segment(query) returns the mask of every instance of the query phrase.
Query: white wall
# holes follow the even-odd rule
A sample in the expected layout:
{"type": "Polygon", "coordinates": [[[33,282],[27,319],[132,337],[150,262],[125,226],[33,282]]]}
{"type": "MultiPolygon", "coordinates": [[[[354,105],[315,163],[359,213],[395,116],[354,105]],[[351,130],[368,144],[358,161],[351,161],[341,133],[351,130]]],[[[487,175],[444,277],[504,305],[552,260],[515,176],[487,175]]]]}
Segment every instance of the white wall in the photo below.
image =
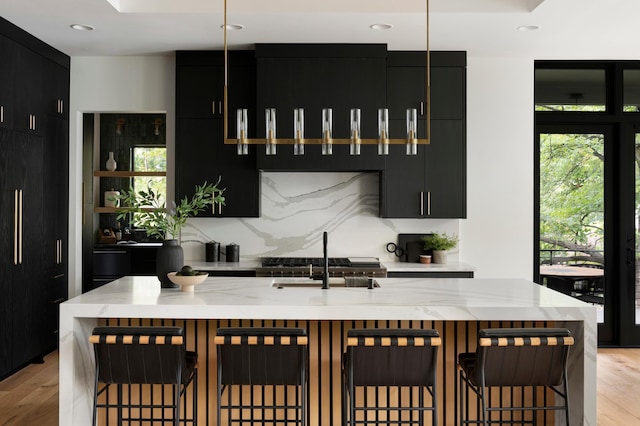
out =
{"type": "Polygon", "coordinates": [[[461,260],[477,267],[476,278],[507,277],[533,279],[533,202],[534,78],[533,59],[479,58],[469,57],[467,72],[467,145],[468,219],[461,221],[461,260]]]}
{"type": "MultiPolygon", "coordinates": [[[[394,240],[397,233],[423,233],[431,231],[443,231],[461,234],[460,251],[452,253],[452,258],[476,266],[476,277],[531,277],[532,264],[533,170],[533,60],[481,59],[468,57],[468,220],[438,220],[382,219],[377,216],[377,176],[369,174],[298,174],[293,180],[288,173],[263,173],[262,217],[253,219],[194,219],[183,232],[185,259],[204,259],[202,242],[214,239],[224,243],[235,242],[241,245],[241,255],[247,257],[263,255],[319,255],[322,229],[330,231],[330,247],[336,255],[376,255],[384,259],[393,259],[384,249],[386,242],[394,240]]],[[[70,176],[70,297],[81,293],[81,263],[82,112],[167,112],[167,140],[169,156],[173,158],[175,119],[175,58],[147,56],[142,57],[74,57],[71,61],[70,176]]],[[[173,163],[168,161],[168,179],[174,179],[173,163]]]]}
{"type": "MultiPolygon", "coordinates": [[[[175,126],[175,59],[171,56],[146,56],[142,57],[71,57],[70,115],[70,232],[69,253],[70,297],[81,293],[82,285],[82,193],[82,114],[88,112],[165,112],[169,158],[173,158],[173,153],[175,126]]],[[[173,162],[168,162],[168,177],[173,176],[173,162]]]]}

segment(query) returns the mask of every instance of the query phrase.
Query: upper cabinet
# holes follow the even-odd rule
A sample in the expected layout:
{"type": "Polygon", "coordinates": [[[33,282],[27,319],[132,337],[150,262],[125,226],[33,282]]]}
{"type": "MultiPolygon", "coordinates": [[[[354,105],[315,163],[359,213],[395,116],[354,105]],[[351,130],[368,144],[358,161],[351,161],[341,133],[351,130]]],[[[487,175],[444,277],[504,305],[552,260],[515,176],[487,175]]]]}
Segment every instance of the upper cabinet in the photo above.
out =
{"type": "MultiPolygon", "coordinates": [[[[225,189],[225,205],[214,205],[210,211],[200,213],[198,217],[259,217],[260,183],[255,154],[256,147],[250,147],[249,156],[236,155],[236,145],[224,145],[224,62],[223,51],[195,51],[190,52],[177,52],[176,109],[177,113],[176,134],[176,199],[191,198],[196,185],[221,180],[219,187],[225,189]]],[[[229,51],[228,61],[229,69],[228,96],[229,102],[228,123],[229,137],[234,139],[236,128],[236,108],[247,108],[250,116],[255,116],[255,59],[253,51],[229,51]]],[[[255,120],[250,124],[249,135],[255,135],[255,120]]]]}
{"type": "MultiPolygon", "coordinates": [[[[419,145],[417,156],[406,156],[402,146],[392,146],[381,179],[381,216],[396,218],[466,218],[466,54],[462,52],[431,52],[431,137],[429,145],[419,145]]],[[[396,112],[408,108],[417,108],[419,116],[419,137],[426,137],[426,55],[422,52],[389,52],[387,60],[387,96],[389,100],[391,134],[402,134],[406,129],[404,113],[396,112]]]]}
{"type": "MultiPolygon", "coordinates": [[[[222,52],[177,52],[176,194],[179,198],[190,195],[195,184],[222,179],[227,205],[218,207],[200,216],[259,217],[259,170],[280,171],[371,171],[380,173],[380,216],[394,218],[466,218],[466,52],[431,52],[431,140],[429,145],[418,145],[418,156],[405,156],[405,145],[392,145],[388,156],[378,156],[377,144],[361,145],[361,155],[350,155],[349,145],[334,144],[333,155],[322,155],[320,144],[306,144],[304,155],[295,155],[291,144],[278,145],[276,155],[267,155],[264,145],[249,145],[249,156],[237,156],[235,145],[224,144],[224,60],[222,52]]],[[[377,109],[389,108],[390,138],[404,138],[406,134],[406,109],[415,108],[419,116],[418,136],[425,139],[427,114],[426,95],[426,54],[422,52],[388,52],[385,44],[345,45],[331,44],[257,44],[255,51],[229,52],[228,67],[228,138],[236,138],[236,109],[248,109],[249,138],[265,138],[265,108],[276,109],[276,138],[293,139],[295,109],[304,108],[304,138],[317,140],[322,138],[322,109],[332,108],[333,138],[346,139],[350,137],[350,109],[359,107],[361,114],[361,138],[378,139],[377,109]]]]}
{"type": "MultiPolygon", "coordinates": [[[[361,114],[361,138],[377,138],[377,110],[386,107],[386,45],[341,45],[265,44],[256,46],[257,68],[257,122],[257,136],[265,138],[265,108],[275,108],[277,116],[277,138],[293,138],[294,108],[304,108],[304,138],[317,139],[322,138],[322,109],[332,108],[333,138],[350,139],[350,109],[359,107],[361,114]]],[[[257,158],[258,167],[263,170],[292,171],[379,171],[384,168],[384,158],[377,155],[377,145],[362,145],[359,156],[349,154],[349,145],[333,145],[333,155],[321,155],[321,145],[306,145],[304,155],[294,156],[292,145],[277,146],[277,155],[266,156],[264,147],[258,147],[257,158]]]]}

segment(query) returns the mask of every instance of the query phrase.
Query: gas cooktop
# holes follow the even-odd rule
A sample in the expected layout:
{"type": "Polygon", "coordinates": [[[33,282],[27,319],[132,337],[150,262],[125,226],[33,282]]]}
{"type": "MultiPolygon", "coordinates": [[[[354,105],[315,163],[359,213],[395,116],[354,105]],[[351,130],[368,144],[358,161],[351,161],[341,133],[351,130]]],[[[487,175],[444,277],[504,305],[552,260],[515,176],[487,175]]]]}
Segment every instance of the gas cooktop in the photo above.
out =
{"type": "MultiPolygon", "coordinates": [[[[317,257],[264,257],[262,260],[262,267],[286,268],[297,267],[307,267],[310,265],[317,267],[323,266],[324,261],[323,258],[317,257]]],[[[378,268],[380,267],[380,263],[378,259],[373,257],[350,257],[346,258],[328,258],[328,267],[340,267],[344,268],[355,267],[365,267],[378,268]]]]}

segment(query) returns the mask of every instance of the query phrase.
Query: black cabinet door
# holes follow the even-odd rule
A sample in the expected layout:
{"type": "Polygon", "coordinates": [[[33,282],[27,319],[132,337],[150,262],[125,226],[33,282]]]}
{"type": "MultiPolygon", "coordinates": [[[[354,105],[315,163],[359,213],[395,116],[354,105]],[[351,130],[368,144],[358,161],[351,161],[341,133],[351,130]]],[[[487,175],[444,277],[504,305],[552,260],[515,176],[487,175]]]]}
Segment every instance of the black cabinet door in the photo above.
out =
{"type": "MultiPolygon", "coordinates": [[[[385,159],[386,163],[385,169],[381,177],[382,181],[381,190],[381,217],[416,218],[424,217],[426,205],[425,194],[425,151],[426,145],[418,145],[418,155],[406,155],[406,145],[390,145],[389,154],[385,159]]],[[[406,122],[402,120],[390,120],[390,131],[391,135],[406,131],[406,122]]],[[[424,137],[424,129],[421,125],[418,132],[420,137],[424,137]]]]}
{"type": "Polygon", "coordinates": [[[46,133],[44,137],[44,156],[45,160],[43,168],[44,178],[44,204],[46,211],[42,241],[44,252],[44,268],[56,268],[61,272],[66,272],[68,243],[68,158],[68,121],[60,114],[44,114],[46,133]]]}
{"type": "MultiPolygon", "coordinates": [[[[217,166],[219,136],[222,120],[211,119],[179,119],[176,147],[176,203],[185,197],[189,199],[193,196],[195,185],[201,185],[206,181],[210,183],[218,180],[222,171],[217,166]]],[[[210,217],[214,214],[213,209],[197,215],[201,217],[210,217]]]]}
{"type": "MultiPolygon", "coordinates": [[[[386,160],[381,197],[382,215],[386,217],[441,218],[466,218],[466,72],[465,68],[466,60],[465,52],[431,52],[431,110],[430,114],[431,132],[430,144],[418,146],[418,157],[399,159],[390,154],[386,160]]],[[[399,110],[407,102],[420,113],[425,97],[424,89],[426,80],[426,59],[423,52],[390,52],[387,83],[388,97],[390,101],[390,132],[392,137],[404,137],[406,117],[399,110]]],[[[426,115],[419,120],[419,137],[425,137],[426,115]]]]}
{"type": "Polygon", "coordinates": [[[20,46],[18,49],[18,55],[17,72],[15,80],[15,89],[14,98],[16,101],[16,108],[14,116],[14,129],[36,134],[41,134],[43,126],[42,119],[42,114],[45,108],[43,106],[43,63],[45,60],[39,55],[27,48],[20,46]]]}
{"type": "Polygon", "coordinates": [[[12,169],[11,151],[13,144],[13,132],[0,127],[0,294],[3,294],[0,298],[0,377],[6,375],[12,368],[11,350],[13,335],[13,276],[15,243],[14,238],[15,214],[15,198],[14,193],[8,180],[12,169]]]}
{"type": "Polygon", "coordinates": [[[44,59],[44,73],[43,77],[44,83],[44,97],[43,101],[44,113],[47,115],[53,115],[68,119],[69,85],[69,79],[70,77],[68,69],[50,60],[44,59]]]}
{"type": "Polygon", "coordinates": [[[41,137],[22,133],[16,133],[11,185],[18,190],[19,216],[22,222],[18,227],[18,264],[14,266],[12,303],[13,313],[13,327],[12,360],[14,365],[20,365],[30,361],[42,353],[39,339],[41,335],[41,309],[44,290],[44,277],[42,247],[43,216],[43,142],[41,137]]]}
{"type": "Polygon", "coordinates": [[[431,120],[431,143],[425,146],[425,190],[429,202],[426,217],[437,218],[466,218],[466,147],[464,129],[464,122],[460,120],[431,120]]]}
{"type": "Polygon", "coordinates": [[[67,300],[67,292],[68,282],[66,274],[62,273],[49,274],[46,278],[45,281],[46,288],[44,292],[45,297],[43,302],[41,320],[42,318],[42,332],[41,347],[42,352],[47,352],[58,347],[59,331],[59,312],[60,304],[67,300]]]}
{"type": "Polygon", "coordinates": [[[16,72],[17,56],[17,44],[12,40],[0,35],[0,58],[2,58],[2,63],[0,66],[0,127],[9,128],[13,127],[13,117],[15,109],[15,101],[14,97],[15,85],[14,81],[16,72]]]}
{"type": "Polygon", "coordinates": [[[210,118],[222,116],[223,98],[223,68],[219,66],[185,66],[177,68],[177,87],[178,117],[183,118],[210,118]]]}
{"type": "MultiPolygon", "coordinates": [[[[211,210],[200,213],[198,217],[259,217],[259,174],[256,167],[255,148],[249,147],[250,155],[238,157],[236,144],[224,144],[223,109],[224,70],[221,52],[177,52],[177,113],[178,117],[176,139],[176,198],[191,197],[195,186],[221,179],[220,188],[225,188],[226,206],[215,205],[211,210]]],[[[250,52],[230,52],[228,99],[229,103],[228,124],[229,138],[234,138],[236,131],[236,109],[246,108],[251,118],[255,110],[255,60],[250,52]]],[[[249,121],[249,135],[255,135],[256,119],[249,121]]]]}

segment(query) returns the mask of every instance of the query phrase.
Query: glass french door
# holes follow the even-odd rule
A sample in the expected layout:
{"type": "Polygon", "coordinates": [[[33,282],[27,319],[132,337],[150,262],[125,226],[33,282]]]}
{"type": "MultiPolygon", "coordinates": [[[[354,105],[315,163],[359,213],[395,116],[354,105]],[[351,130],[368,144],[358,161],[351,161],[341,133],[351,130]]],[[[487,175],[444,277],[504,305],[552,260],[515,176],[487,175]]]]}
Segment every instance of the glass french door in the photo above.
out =
{"type": "Polygon", "coordinates": [[[537,243],[534,273],[537,282],[597,307],[598,316],[599,338],[602,343],[614,341],[616,319],[615,290],[611,289],[612,264],[609,253],[611,246],[610,223],[617,210],[608,201],[616,199],[613,171],[618,168],[613,163],[616,157],[612,130],[609,126],[577,125],[546,125],[537,127],[537,201],[536,227],[537,243]]]}

